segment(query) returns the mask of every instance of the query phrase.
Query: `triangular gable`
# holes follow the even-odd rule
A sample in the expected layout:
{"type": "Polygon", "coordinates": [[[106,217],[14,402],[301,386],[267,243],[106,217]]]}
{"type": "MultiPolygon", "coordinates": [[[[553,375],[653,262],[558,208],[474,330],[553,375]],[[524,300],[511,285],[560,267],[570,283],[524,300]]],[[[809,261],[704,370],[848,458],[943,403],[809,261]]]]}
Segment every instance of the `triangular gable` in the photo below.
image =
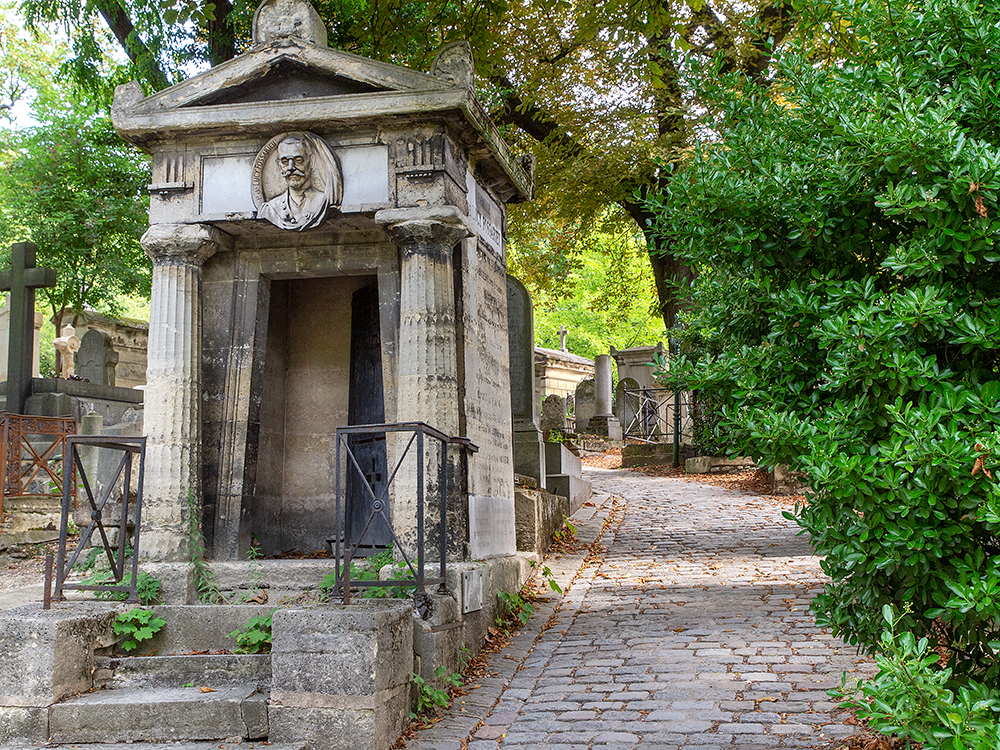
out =
{"type": "Polygon", "coordinates": [[[160,112],[174,109],[235,103],[253,103],[385,92],[422,92],[454,90],[457,86],[447,79],[296,40],[286,39],[260,47],[137,102],[132,114],[160,112]]]}

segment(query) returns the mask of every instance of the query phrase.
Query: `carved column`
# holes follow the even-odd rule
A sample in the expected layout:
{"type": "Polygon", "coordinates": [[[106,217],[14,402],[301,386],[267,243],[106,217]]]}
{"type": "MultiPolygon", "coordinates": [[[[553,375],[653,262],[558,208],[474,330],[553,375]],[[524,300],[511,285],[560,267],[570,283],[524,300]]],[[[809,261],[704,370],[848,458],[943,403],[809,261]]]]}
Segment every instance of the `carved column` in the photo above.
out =
{"type": "Polygon", "coordinates": [[[140,541],[140,554],[145,560],[176,561],[186,557],[186,530],[190,495],[194,500],[195,512],[201,514],[201,288],[202,266],[224,243],[225,235],[209,224],[161,224],[151,226],[140,241],[153,264],[147,364],[147,382],[144,401],[144,432],[147,438],[142,537],[140,541]]]}
{"type": "MultiPolygon", "coordinates": [[[[465,216],[452,206],[414,209],[389,209],[378,212],[374,218],[401,248],[397,421],[421,421],[449,435],[455,435],[459,428],[456,316],[452,254],[456,243],[474,234],[465,216]]],[[[415,552],[416,477],[412,468],[397,478],[391,514],[394,531],[409,555],[415,552]]],[[[433,526],[438,516],[434,504],[438,495],[438,458],[431,441],[427,441],[427,461],[425,469],[427,511],[425,518],[427,559],[437,559],[438,536],[433,526]]],[[[394,449],[402,450],[403,445],[397,440],[394,449]]]]}

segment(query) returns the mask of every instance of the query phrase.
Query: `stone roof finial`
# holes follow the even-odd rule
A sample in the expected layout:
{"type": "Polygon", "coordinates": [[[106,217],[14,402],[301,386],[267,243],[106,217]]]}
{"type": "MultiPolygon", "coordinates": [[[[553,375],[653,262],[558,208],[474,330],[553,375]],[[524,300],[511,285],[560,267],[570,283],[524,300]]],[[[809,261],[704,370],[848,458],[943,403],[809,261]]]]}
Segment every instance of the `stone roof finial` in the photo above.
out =
{"type": "Polygon", "coordinates": [[[257,8],[253,21],[253,47],[284,39],[294,39],[327,48],[327,30],[319,15],[308,0],[264,0],[257,8]]]}

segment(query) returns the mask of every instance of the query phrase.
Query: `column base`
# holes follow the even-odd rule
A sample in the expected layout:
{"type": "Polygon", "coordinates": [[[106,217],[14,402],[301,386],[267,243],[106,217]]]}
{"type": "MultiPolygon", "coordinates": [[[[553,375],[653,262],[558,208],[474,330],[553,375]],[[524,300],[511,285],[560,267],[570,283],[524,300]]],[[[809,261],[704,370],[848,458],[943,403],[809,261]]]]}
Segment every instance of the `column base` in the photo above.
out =
{"type": "Polygon", "coordinates": [[[622,428],[618,418],[612,415],[598,415],[590,418],[587,427],[587,433],[605,436],[612,440],[622,441],[623,437],[622,428]]]}

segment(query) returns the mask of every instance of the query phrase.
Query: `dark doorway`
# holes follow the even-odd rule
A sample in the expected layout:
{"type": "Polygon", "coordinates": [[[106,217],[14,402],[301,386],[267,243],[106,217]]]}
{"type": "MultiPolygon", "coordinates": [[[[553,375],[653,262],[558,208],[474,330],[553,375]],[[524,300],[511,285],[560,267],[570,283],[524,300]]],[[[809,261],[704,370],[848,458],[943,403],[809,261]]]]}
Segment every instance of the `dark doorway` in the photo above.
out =
{"type": "MultiPolygon", "coordinates": [[[[375,498],[380,498],[388,480],[386,441],[385,432],[371,435],[350,435],[347,443],[364,474],[363,479],[352,464],[347,467],[346,521],[349,543],[356,548],[354,555],[363,557],[376,554],[390,545],[392,538],[386,519],[388,515],[388,497],[375,504],[366,486],[370,486],[375,498]]],[[[380,424],[385,422],[379,318],[378,285],[373,283],[354,292],[352,302],[351,325],[351,347],[348,418],[348,425],[380,424]]]]}

